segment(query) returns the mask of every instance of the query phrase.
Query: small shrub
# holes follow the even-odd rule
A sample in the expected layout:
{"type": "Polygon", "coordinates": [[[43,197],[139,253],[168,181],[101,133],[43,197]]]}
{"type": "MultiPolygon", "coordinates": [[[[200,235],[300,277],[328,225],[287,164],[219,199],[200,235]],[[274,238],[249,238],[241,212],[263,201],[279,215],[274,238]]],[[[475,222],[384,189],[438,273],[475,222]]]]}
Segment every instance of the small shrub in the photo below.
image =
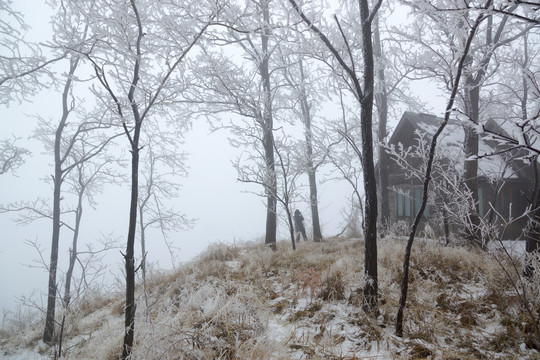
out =
{"type": "Polygon", "coordinates": [[[326,301],[329,300],[341,300],[345,299],[345,286],[343,278],[343,274],[339,271],[334,273],[326,277],[326,278],[322,284],[322,288],[319,294],[319,298],[326,301]]]}

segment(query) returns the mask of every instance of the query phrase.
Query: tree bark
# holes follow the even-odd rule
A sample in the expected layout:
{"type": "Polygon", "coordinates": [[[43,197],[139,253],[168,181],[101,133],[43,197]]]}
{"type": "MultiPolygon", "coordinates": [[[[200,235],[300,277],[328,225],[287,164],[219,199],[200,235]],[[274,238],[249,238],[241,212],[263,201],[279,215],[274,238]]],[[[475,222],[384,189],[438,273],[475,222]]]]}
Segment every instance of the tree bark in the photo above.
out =
{"type": "Polygon", "coordinates": [[[68,269],[66,273],[66,280],[64,291],[64,307],[67,309],[70,303],[71,297],[71,283],[74,269],[78,254],[78,242],[80,226],[83,210],[82,204],[85,188],[84,186],[79,190],[78,199],[78,203],[75,215],[76,216],[75,223],[74,231],[72,241],[72,247],[70,250],[70,256],[68,269]]]}
{"type": "Polygon", "coordinates": [[[62,171],[60,161],[59,151],[60,143],[59,141],[62,131],[59,126],[56,136],[58,140],[55,143],[55,172],[54,179],[53,202],[53,226],[51,246],[51,252],[49,268],[48,293],[45,326],[43,337],[43,342],[50,344],[54,343],[56,295],[57,292],[56,279],[58,259],[60,229],[60,204],[62,177],[62,171]]]}
{"type": "Polygon", "coordinates": [[[388,97],[385,74],[385,69],[383,65],[382,50],[377,16],[374,20],[373,39],[373,47],[375,59],[377,60],[377,78],[379,85],[379,90],[375,96],[375,100],[377,105],[378,119],[379,119],[378,128],[379,157],[378,170],[380,209],[380,224],[383,231],[387,228],[390,214],[388,187],[388,176],[389,157],[385,149],[385,145],[387,134],[388,102],[388,97]]]}
{"type": "Polygon", "coordinates": [[[138,182],[139,168],[139,159],[140,153],[139,142],[143,119],[141,117],[138,104],[135,100],[135,92],[140,78],[139,73],[141,57],[141,42],[144,35],[142,24],[139,15],[135,0],[131,0],[131,5],[136,17],[138,31],[136,45],[137,60],[135,62],[131,84],[128,97],[135,123],[132,138],[130,135],[126,125],[124,124],[126,135],[130,141],[132,158],[131,159],[131,185],[130,210],[127,241],[126,244],[126,253],[124,254],[126,279],[125,308],[125,316],[124,327],[125,331],[123,344],[122,359],[126,359],[131,357],[132,350],[134,339],[134,330],[136,306],[135,301],[135,269],[134,248],[136,232],[139,188],[138,182]]]}
{"type": "MultiPolygon", "coordinates": [[[[472,200],[468,213],[467,236],[469,241],[473,244],[479,244],[484,247],[478,227],[479,227],[480,221],[478,214],[478,163],[479,137],[474,127],[465,125],[464,130],[465,135],[464,142],[464,150],[465,154],[464,171],[465,186],[470,193],[472,200]]],[[[480,85],[476,82],[470,73],[465,79],[465,85],[466,113],[471,121],[476,125],[479,121],[479,115],[480,85]]]]}
{"type": "Polygon", "coordinates": [[[68,104],[68,99],[72,84],[73,76],[78,65],[80,57],[76,56],[70,60],[70,68],[62,94],[62,115],[55,134],[54,156],[53,199],[53,217],[51,247],[49,270],[47,308],[43,338],[43,342],[50,344],[54,343],[55,323],[55,313],[57,290],[56,281],[58,258],[60,230],[61,202],[61,189],[63,181],[64,172],[62,166],[66,156],[62,156],[61,146],[63,131],[65,127],[71,110],[68,104]]]}
{"type": "Polygon", "coordinates": [[[318,199],[316,175],[316,169],[313,160],[313,134],[311,126],[311,120],[312,120],[310,108],[307,98],[307,94],[305,88],[305,76],[302,62],[300,59],[299,66],[301,79],[300,98],[302,114],[304,121],[307,159],[307,169],[310,194],[310,204],[312,219],[313,238],[316,243],[322,241],[322,234],[320,224],[318,205],[318,199]]]}
{"type": "Polygon", "coordinates": [[[142,123],[137,119],[131,150],[132,151],[131,168],[131,187],[130,212],[126,252],[124,256],[125,261],[126,281],[126,285],[125,320],[124,324],[125,332],[122,359],[126,359],[131,356],[134,339],[134,328],[136,307],[135,300],[135,270],[134,247],[136,230],[137,218],[138,184],[139,152],[138,144],[139,142],[139,134],[142,123]]]}
{"type": "Polygon", "coordinates": [[[267,204],[266,225],[265,244],[275,250],[276,249],[277,215],[277,181],[275,167],[273,124],[272,100],[269,65],[269,59],[268,44],[270,33],[269,22],[270,24],[269,4],[268,0],[261,1],[261,8],[263,15],[263,31],[261,37],[262,50],[263,58],[259,67],[261,77],[263,84],[263,95],[264,103],[262,124],[264,153],[266,169],[266,187],[267,204]]]}
{"type": "Polygon", "coordinates": [[[376,312],[378,308],[378,276],[377,253],[377,186],[374,166],[373,151],[372,126],[374,79],[374,69],[372,37],[370,14],[367,0],[362,0],[360,3],[360,16],[362,24],[362,35],[363,45],[362,49],[364,61],[363,72],[363,95],[360,102],[361,108],[361,124],[364,186],[365,198],[365,219],[364,236],[365,240],[364,299],[363,309],[368,312],[376,312]]]}
{"type": "Polygon", "coordinates": [[[540,182],[538,176],[538,172],[537,157],[535,157],[531,166],[534,172],[534,186],[531,192],[531,197],[532,211],[525,229],[526,251],[526,258],[524,272],[524,276],[529,279],[532,279],[535,273],[535,269],[533,263],[538,256],[540,256],[540,182]]]}

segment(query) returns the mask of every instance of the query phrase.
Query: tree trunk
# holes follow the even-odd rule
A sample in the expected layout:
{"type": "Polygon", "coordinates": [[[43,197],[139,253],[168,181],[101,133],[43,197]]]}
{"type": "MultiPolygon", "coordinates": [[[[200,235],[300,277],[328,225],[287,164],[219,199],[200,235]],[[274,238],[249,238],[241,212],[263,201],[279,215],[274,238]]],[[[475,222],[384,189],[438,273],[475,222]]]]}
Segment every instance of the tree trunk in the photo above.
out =
{"type": "Polygon", "coordinates": [[[313,239],[315,242],[319,242],[323,240],[320,224],[318,205],[317,185],[316,178],[316,174],[314,169],[308,173],[309,184],[310,194],[310,204],[312,217],[312,221],[313,239]]]}
{"type": "Polygon", "coordinates": [[[49,272],[47,306],[43,340],[46,344],[51,344],[54,342],[55,324],[55,311],[57,291],[56,279],[58,260],[60,230],[61,200],[61,190],[64,172],[62,166],[65,159],[61,153],[61,145],[63,133],[71,109],[69,108],[68,99],[71,88],[73,76],[80,60],[78,56],[71,59],[70,64],[70,68],[62,94],[62,115],[55,134],[54,156],[53,201],[53,216],[51,248],[49,272]]]}
{"type": "Polygon", "coordinates": [[[146,230],[144,221],[144,209],[148,200],[150,196],[148,193],[146,197],[142,203],[138,205],[139,217],[140,239],[141,250],[141,254],[142,258],[140,266],[142,275],[143,284],[146,284],[146,265],[145,261],[146,249],[146,230]]]}
{"type": "MultiPolygon", "coordinates": [[[[318,35],[351,79],[354,87],[354,94],[359,102],[361,109],[360,119],[362,143],[361,160],[364,169],[363,175],[366,200],[365,205],[365,220],[364,233],[365,237],[364,300],[363,309],[368,312],[376,312],[378,305],[377,246],[377,189],[373,158],[372,114],[373,110],[374,69],[371,24],[372,19],[369,12],[368,0],[359,1],[363,45],[362,52],[364,62],[363,71],[363,87],[353,67],[349,66],[331,42],[305,15],[294,0],[288,0],[310,29],[318,35]]],[[[348,55],[353,58],[352,53],[348,55]]]]}
{"type": "MultiPolygon", "coordinates": [[[[527,225],[524,232],[526,243],[526,257],[524,271],[524,276],[530,280],[532,280],[535,273],[533,262],[537,256],[540,256],[540,181],[538,169],[538,156],[531,158],[531,172],[534,179],[531,190],[530,197],[530,202],[533,210],[529,217],[527,225]]],[[[526,120],[529,118],[527,109],[528,91],[527,79],[523,76],[522,84],[523,88],[523,95],[521,104],[522,114],[522,119],[526,120]]],[[[528,36],[524,35],[524,58],[522,66],[525,70],[529,64],[528,41],[528,36]]]]}
{"type": "MultiPolygon", "coordinates": [[[[465,97],[465,113],[474,124],[478,124],[480,120],[479,104],[480,100],[480,90],[483,82],[486,76],[487,68],[494,53],[494,49],[501,45],[501,36],[509,17],[506,13],[501,20],[495,32],[493,32],[493,18],[491,15],[487,17],[486,40],[485,46],[486,52],[478,64],[473,65],[472,57],[467,58],[464,66],[465,80],[464,99],[465,97]]],[[[472,243],[480,245],[484,249],[488,248],[486,242],[490,239],[482,239],[479,228],[480,222],[478,211],[478,147],[479,137],[474,128],[470,126],[465,126],[464,150],[465,154],[464,171],[465,185],[471,193],[473,203],[470,206],[468,222],[467,236],[472,243]]],[[[514,4],[509,9],[510,12],[518,6],[514,4]]],[[[491,4],[491,0],[485,2],[491,4]]]]}
{"type": "Polygon", "coordinates": [[[259,67],[261,77],[263,84],[264,97],[263,122],[262,126],[263,136],[263,142],[266,170],[266,182],[267,208],[266,225],[265,244],[276,250],[277,214],[277,183],[275,167],[274,147],[273,126],[272,99],[269,66],[269,59],[268,44],[270,32],[269,23],[270,23],[269,6],[269,2],[266,0],[261,2],[264,24],[261,38],[263,58],[259,67]]]}
{"type": "Polygon", "coordinates": [[[54,179],[53,202],[53,226],[51,246],[51,252],[49,268],[48,293],[45,326],[43,338],[43,342],[50,344],[54,343],[55,323],[55,312],[57,288],[56,283],[56,278],[58,259],[60,228],[60,204],[62,177],[62,172],[59,153],[60,151],[60,140],[62,131],[59,126],[57,133],[57,141],[55,143],[55,172],[54,179]]]}
{"type": "Polygon", "coordinates": [[[362,0],[360,3],[360,15],[362,24],[363,56],[364,60],[363,75],[363,95],[361,99],[361,122],[364,188],[366,200],[365,201],[365,226],[364,231],[365,245],[364,294],[364,310],[368,312],[375,312],[378,308],[378,276],[377,253],[377,188],[373,155],[372,121],[373,105],[374,75],[374,68],[371,23],[368,19],[370,14],[367,0],[362,0]]]}
{"type": "Polygon", "coordinates": [[[535,157],[531,166],[534,173],[534,184],[531,193],[531,201],[533,212],[529,215],[529,219],[524,233],[526,242],[526,259],[525,263],[524,276],[531,280],[535,273],[533,263],[538,256],[540,256],[540,180],[538,177],[538,172],[537,157],[535,157]]]}
{"type": "MultiPolygon", "coordinates": [[[[136,230],[137,218],[138,184],[139,151],[138,144],[138,135],[134,137],[131,149],[132,153],[131,170],[131,187],[130,214],[126,252],[124,256],[125,261],[126,283],[125,321],[124,326],[125,332],[122,359],[126,359],[131,356],[134,339],[134,328],[136,307],[135,300],[135,270],[134,247],[136,230]]],[[[137,121],[135,129],[136,133],[140,132],[141,123],[137,121]]]]}
{"type": "Polygon", "coordinates": [[[64,307],[67,309],[70,303],[71,297],[71,283],[74,269],[77,258],[78,252],[78,241],[80,226],[82,215],[82,205],[84,190],[84,186],[79,192],[77,209],[75,214],[76,214],[75,224],[72,242],[72,247],[70,251],[69,267],[66,273],[66,280],[64,291],[64,307]]]}
{"type": "Polygon", "coordinates": [[[380,209],[380,222],[381,228],[384,232],[388,226],[388,222],[390,217],[390,213],[388,187],[388,176],[389,157],[385,149],[385,145],[387,134],[388,100],[388,95],[386,86],[385,71],[383,66],[382,49],[380,38],[378,22],[378,15],[374,20],[373,37],[374,41],[373,45],[374,55],[377,60],[378,65],[377,70],[377,77],[379,84],[379,91],[375,97],[377,108],[379,122],[378,127],[379,159],[378,170],[380,209]]]}
{"type": "MultiPolygon", "coordinates": [[[[449,120],[459,86],[462,72],[464,68],[465,61],[469,52],[470,46],[477,30],[483,19],[482,13],[477,18],[469,34],[461,57],[458,65],[457,72],[450,97],[446,107],[445,116],[443,121],[434,135],[431,141],[428,160],[426,168],[426,172],[424,177],[422,201],[420,208],[416,214],[406,246],[403,264],[403,270],[401,286],[401,292],[399,302],[399,306],[396,318],[396,325],[395,330],[397,336],[402,337],[403,333],[404,310],[406,305],[406,301],[408,293],[408,284],[411,252],[418,225],[421,219],[427,203],[429,184],[431,180],[431,171],[438,137],[441,134],[449,120]]],[[[487,0],[486,7],[490,6],[491,0],[487,0]]]]}
{"type": "Polygon", "coordinates": [[[288,209],[287,211],[287,215],[289,226],[291,239],[292,245],[292,249],[295,250],[296,250],[295,234],[295,230],[291,213],[288,209]]]}
{"type": "MultiPolygon", "coordinates": [[[[465,154],[464,171],[465,186],[470,193],[472,198],[472,203],[468,212],[467,235],[469,241],[474,244],[484,247],[479,230],[480,220],[478,214],[478,161],[479,137],[474,127],[466,125],[464,129],[465,136],[464,141],[464,150],[465,154]]],[[[480,84],[479,86],[470,74],[465,78],[465,83],[466,113],[471,121],[477,125],[479,121],[479,102],[480,84]]]]}
{"type": "Polygon", "coordinates": [[[310,205],[312,218],[313,238],[315,242],[320,242],[322,239],[322,234],[320,224],[318,205],[317,185],[316,176],[316,169],[313,160],[313,134],[311,126],[311,114],[306,92],[305,87],[305,77],[302,60],[300,60],[299,64],[301,80],[300,96],[301,108],[304,121],[307,158],[307,167],[310,195],[310,205]]]}

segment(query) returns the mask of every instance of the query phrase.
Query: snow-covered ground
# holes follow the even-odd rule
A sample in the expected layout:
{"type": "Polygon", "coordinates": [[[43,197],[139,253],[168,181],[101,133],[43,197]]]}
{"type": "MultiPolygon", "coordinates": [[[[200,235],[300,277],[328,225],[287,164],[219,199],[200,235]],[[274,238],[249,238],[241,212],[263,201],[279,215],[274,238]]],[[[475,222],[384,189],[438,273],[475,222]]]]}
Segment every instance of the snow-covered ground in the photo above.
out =
{"type": "MultiPolygon", "coordinates": [[[[538,345],[533,329],[534,319],[530,318],[520,302],[507,272],[501,270],[502,263],[489,253],[458,247],[445,247],[433,241],[420,241],[413,247],[409,293],[405,315],[405,336],[401,339],[394,334],[404,242],[392,238],[379,241],[379,314],[371,315],[362,311],[363,242],[356,240],[331,240],[321,243],[299,243],[297,251],[292,251],[288,242],[280,243],[276,252],[257,245],[214,245],[196,260],[171,273],[149,275],[146,292],[139,288],[134,355],[136,359],[406,359],[412,358],[539,359],[540,353],[533,348],[538,345]]],[[[114,359],[119,355],[122,343],[123,305],[122,295],[93,294],[92,299],[80,299],[67,315],[63,352],[67,359],[114,359]]],[[[0,339],[0,359],[53,359],[53,349],[40,344],[41,327],[39,323],[34,327],[5,329],[0,339]]],[[[522,254],[524,244],[504,242],[510,253],[522,254]]],[[[540,305],[540,294],[528,293],[530,305],[540,305]]]]}

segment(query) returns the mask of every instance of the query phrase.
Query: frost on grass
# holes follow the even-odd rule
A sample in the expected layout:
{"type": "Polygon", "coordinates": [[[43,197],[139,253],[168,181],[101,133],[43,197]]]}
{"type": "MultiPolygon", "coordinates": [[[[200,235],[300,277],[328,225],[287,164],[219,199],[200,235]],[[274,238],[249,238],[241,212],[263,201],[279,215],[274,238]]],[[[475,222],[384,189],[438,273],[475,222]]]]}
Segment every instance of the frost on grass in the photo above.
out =
{"type": "MultiPolygon", "coordinates": [[[[493,254],[459,247],[445,247],[428,240],[419,241],[413,248],[409,295],[405,316],[405,337],[401,339],[393,335],[398,302],[404,242],[396,237],[379,241],[379,313],[377,317],[366,316],[361,310],[363,291],[363,244],[357,240],[330,240],[320,243],[301,243],[296,251],[291,250],[288,243],[279,244],[276,253],[259,245],[214,245],[193,262],[184,265],[174,273],[149,275],[145,295],[139,287],[134,359],[419,359],[423,358],[452,359],[535,359],[540,357],[531,333],[531,323],[514,285],[527,292],[531,307],[539,309],[538,282],[520,283],[518,278],[508,277],[502,268],[520,262],[519,258],[510,257],[498,259],[493,254]]],[[[68,318],[63,347],[66,358],[117,359],[120,354],[123,332],[123,296],[95,295],[74,307],[68,318]]],[[[52,358],[52,349],[40,345],[41,321],[34,321],[23,329],[17,321],[2,332],[0,358],[52,358]]]]}

